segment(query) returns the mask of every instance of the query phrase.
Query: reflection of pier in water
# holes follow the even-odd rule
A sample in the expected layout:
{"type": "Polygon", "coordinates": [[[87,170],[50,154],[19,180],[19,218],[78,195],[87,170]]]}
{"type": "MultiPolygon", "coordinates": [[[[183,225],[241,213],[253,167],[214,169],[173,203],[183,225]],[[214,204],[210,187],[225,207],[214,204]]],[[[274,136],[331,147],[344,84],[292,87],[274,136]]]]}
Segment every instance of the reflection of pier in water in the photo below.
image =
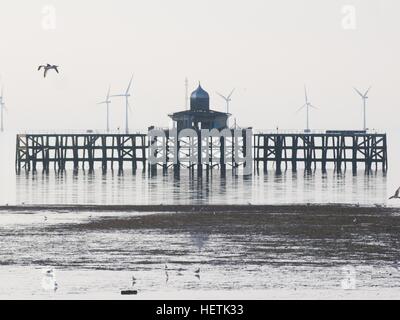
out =
{"type": "Polygon", "coordinates": [[[279,173],[290,166],[295,172],[300,165],[307,171],[315,169],[319,164],[322,171],[326,171],[328,164],[332,165],[338,173],[350,165],[354,173],[361,164],[367,173],[380,168],[385,172],[388,167],[386,134],[372,133],[361,131],[328,131],[324,133],[257,133],[251,137],[248,130],[240,130],[241,134],[235,138],[232,131],[232,137],[202,137],[199,130],[197,136],[177,138],[165,132],[165,137],[157,137],[150,139],[147,134],[97,134],[93,133],[77,134],[19,134],[16,139],[16,170],[19,174],[22,170],[36,172],[39,166],[44,172],[49,172],[51,166],[55,171],[76,170],[88,168],[89,172],[94,170],[96,164],[100,164],[103,171],[116,169],[121,173],[127,163],[134,172],[138,169],[156,174],[159,167],[165,174],[171,167],[175,173],[184,168],[201,175],[203,171],[208,173],[213,170],[217,170],[224,174],[228,168],[235,174],[243,171],[250,151],[255,173],[261,168],[266,172],[271,165],[279,173]],[[150,149],[159,160],[149,163],[149,153],[150,149]]]}

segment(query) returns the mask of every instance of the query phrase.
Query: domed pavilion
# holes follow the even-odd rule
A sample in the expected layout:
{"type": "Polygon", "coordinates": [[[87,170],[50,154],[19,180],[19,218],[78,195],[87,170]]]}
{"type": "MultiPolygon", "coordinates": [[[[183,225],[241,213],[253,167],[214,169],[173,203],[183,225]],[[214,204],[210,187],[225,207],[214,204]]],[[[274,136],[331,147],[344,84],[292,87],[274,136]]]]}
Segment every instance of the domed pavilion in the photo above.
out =
{"type": "Polygon", "coordinates": [[[186,110],[168,115],[174,122],[174,127],[176,127],[178,131],[189,128],[197,130],[206,129],[216,129],[221,130],[227,128],[227,121],[230,114],[218,111],[210,110],[210,100],[209,95],[199,84],[198,88],[191,94],[190,101],[190,110],[186,110]]]}

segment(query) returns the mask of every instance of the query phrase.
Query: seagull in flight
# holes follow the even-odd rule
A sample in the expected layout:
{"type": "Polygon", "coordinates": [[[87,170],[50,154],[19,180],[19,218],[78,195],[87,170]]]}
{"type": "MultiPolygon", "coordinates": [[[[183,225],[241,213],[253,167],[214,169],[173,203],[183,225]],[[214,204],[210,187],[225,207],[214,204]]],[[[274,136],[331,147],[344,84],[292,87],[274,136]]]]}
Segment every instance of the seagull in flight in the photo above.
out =
{"type": "Polygon", "coordinates": [[[388,199],[400,199],[400,188],[398,188],[393,196],[388,199]]]}
{"type": "Polygon", "coordinates": [[[43,67],[44,71],[44,77],[46,77],[48,71],[52,69],[53,69],[58,73],[59,73],[58,68],[58,66],[56,65],[52,65],[49,64],[45,65],[41,65],[38,67],[38,71],[40,71],[43,67]]]}

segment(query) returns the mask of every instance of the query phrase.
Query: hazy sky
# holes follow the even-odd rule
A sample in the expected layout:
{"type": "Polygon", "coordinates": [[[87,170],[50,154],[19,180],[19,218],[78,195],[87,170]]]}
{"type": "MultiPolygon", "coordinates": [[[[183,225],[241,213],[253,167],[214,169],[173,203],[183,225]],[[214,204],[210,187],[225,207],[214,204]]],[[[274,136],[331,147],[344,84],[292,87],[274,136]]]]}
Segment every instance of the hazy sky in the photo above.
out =
{"type": "MultiPolygon", "coordinates": [[[[168,126],[170,122],[166,114],[184,109],[184,78],[189,77],[191,92],[199,80],[211,96],[212,109],[225,110],[223,101],[216,95],[216,91],[227,93],[235,86],[231,110],[240,125],[252,126],[258,129],[279,127],[288,129],[305,128],[305,114],[295,112],[304,102],[304,83],[308,86],[311,102],[321,109],[312,113],[311,126],[318,129],[331,128],[360,128],[362,124],[361,99],[351,90],[354,85],[364,90],[372,85],[368,107],[368,126],[372,128],[398,127],[400,76],[400,47],[399,43],[400,19],[400,2],[396,0],[274,0],[156,0],[136,1],[128,0],[76,1],[2,0],[0,4],[0,72],[5,89],[5,97],[8,109],[6,125],[9,129],[100,129],[105,127],[105,107],[96,105],[105,96],[109,83],[113,93],[122,93],[134,72],[134,79],[131,120],[132,128],[143,129],[150,125],[168,126]],[[345,15],[342,11],[345,5],[353,5],[356,9],[356,30],[344,30],[342,21],[345,15]],[[43,63],[60,64],[60,74],[51,73],[45,80],[36,67],[43,63]],[[55,8],[55,30],[43,28],[49,13],[44,8],[49,5],[55,8]]],[[[123,99],[114,99],[112,106],[112,128],[123,127],[123,99]]]]}

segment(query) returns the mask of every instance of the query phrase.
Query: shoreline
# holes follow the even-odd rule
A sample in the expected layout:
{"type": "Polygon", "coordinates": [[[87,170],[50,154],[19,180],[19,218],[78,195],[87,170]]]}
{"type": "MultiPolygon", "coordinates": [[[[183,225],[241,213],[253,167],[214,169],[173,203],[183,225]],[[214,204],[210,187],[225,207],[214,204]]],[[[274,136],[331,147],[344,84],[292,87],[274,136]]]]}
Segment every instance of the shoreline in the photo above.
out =
{"type": "Polygon", "coordinates": [[[375,213],[400,213],[400,208],[396,207],[392,207],[369,205],[360,205],[339,203],[339,204],[330,203],[328,204],[293,204],[271,205],[226,205],[222,204],[218,205],[172,205],[168,204],[150,205],[66,205],[43,204],[31,205],[4,205],[0,206],[0,214],[6,212],[24,212],[28,211],[39,212],[45,211],[56,212],[68,211],[69,212],[80,212],[84,211],[88,212],[154,212],[187,213],[191,212],[212,213],[331,213],[347,213],[352,214],[375,213]]]}

